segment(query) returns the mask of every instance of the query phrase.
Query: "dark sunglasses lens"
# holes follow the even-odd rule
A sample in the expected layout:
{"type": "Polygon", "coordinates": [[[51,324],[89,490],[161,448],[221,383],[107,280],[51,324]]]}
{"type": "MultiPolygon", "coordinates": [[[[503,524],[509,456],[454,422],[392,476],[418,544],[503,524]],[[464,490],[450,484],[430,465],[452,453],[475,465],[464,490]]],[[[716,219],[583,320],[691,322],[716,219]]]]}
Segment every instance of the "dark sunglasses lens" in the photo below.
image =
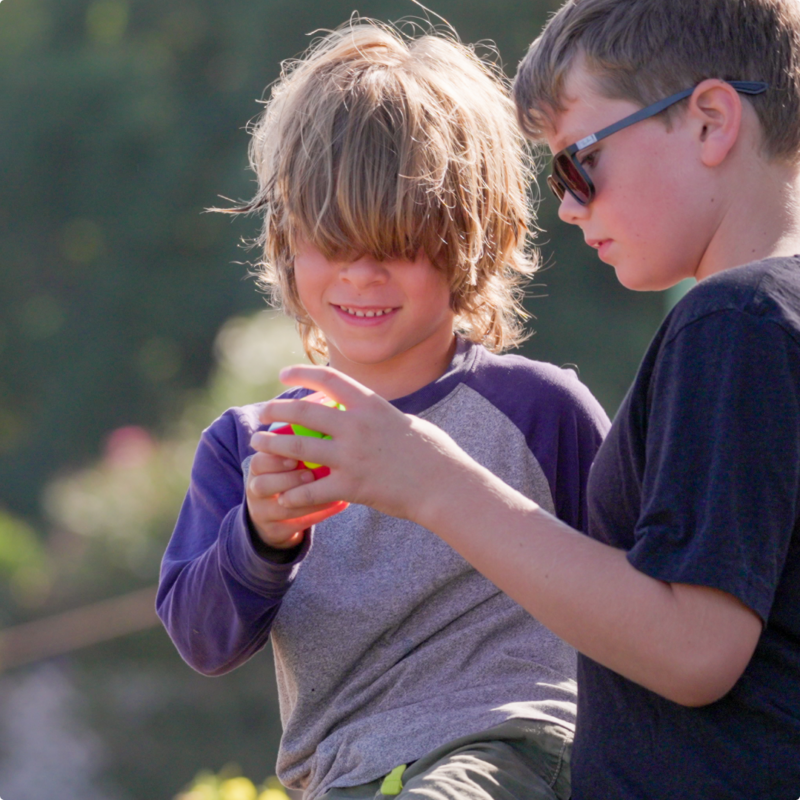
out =
{"type": "Polygon", "coordinates": [[[591,188],[585,177],[578,169],[568,155],[560,155],[555,158],[553,165],[553,170],[555,175],[564,186],[579,202],[585,205],[589,203],[591,199],[591,188]]]}

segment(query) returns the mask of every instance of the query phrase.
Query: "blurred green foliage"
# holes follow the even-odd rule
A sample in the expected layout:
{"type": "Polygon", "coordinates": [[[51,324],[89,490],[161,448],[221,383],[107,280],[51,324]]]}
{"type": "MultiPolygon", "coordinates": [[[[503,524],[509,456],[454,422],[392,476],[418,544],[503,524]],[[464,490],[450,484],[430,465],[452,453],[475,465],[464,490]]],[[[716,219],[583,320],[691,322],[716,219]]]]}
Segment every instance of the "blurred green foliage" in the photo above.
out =
{"type": "MultiPolygon", "coordinates": [[[[35,605],[39,603],[43,588],[47,585],[48,577],[45,569],[46,551],[35,530],[24,521],[0,509],[0,574],[2,590],[0,597],[5,603],[0,602],[0,612],[9,610],[9,600],[20,605],[35,605]]],[[[0,618],[0,625],[11,616],[3,612],[0,618]]]]}

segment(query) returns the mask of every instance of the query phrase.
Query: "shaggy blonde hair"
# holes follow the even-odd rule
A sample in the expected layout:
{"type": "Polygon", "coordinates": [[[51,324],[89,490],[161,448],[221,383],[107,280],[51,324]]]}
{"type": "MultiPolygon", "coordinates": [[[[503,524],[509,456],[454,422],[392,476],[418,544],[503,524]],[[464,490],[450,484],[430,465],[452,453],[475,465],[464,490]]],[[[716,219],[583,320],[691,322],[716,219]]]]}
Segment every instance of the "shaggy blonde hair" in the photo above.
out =
{"type": "Polygon", "coordinates": [[[293,264],[298,236],[311,243],[328,258],[350,260],[367,253],[378,259],[414,259],[421,250],[448,277],[457,332],[498,352],[524,340],[521,281],[535,270],[535,255],[528,246],[530,209],[528,189],[532,174],[530,156],[516,122],[515,109],[501,71],[449,36],[428,34],[414,38],[391,26],[357,18],[316,42],[303,58],[286,64],[261,115],[251,127],[250,161],[259,185],[253,200],[229,211],[263,214],[263,227],[256,242],[264,251],[257,273],[259,285],[270,293],[273,301],[296,319],[306,353],[313,360],[328,354],[324,336],[307,314],[298,295],[293,264]]]}
{"type": "MultiPolygon", "coordinates": [[[[519,66],[513,89],[521,127],[531,139],[541,139],[543,128],[552,127],[552,116],[563,111],[563,87],[570,68],[578,56],[585,57],[602,93],[610,99],[626,99],[645,106],[711,78],[765,82],[770,86],[763,95],[748,97],[761,122],[763,148],[766,156],[795,163],[800,157],[800,2],[796,0],[569,0],[554,15],[519,66]]],[[[678,107],[663,112],[662,119],[668,124],[678,107]]]]}

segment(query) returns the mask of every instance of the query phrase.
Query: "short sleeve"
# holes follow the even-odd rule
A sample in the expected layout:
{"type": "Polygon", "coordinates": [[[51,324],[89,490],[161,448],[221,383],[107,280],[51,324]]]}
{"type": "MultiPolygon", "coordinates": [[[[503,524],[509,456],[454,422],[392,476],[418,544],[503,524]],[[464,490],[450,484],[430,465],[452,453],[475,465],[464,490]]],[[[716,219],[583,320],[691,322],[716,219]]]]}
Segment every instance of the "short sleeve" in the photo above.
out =
{"type": "Polygon", "coordinates": [[[800,461],[799,364],[797,343],[780,325],[736,309],[710,313],[680,329],[663,347],[649,387],[645,461],[640,514],[635,531],[635,544],[627,556],[635,568],[664,581],[710,586],[731,593],[766,620],[786,558],[797,514],[800,461]]]}

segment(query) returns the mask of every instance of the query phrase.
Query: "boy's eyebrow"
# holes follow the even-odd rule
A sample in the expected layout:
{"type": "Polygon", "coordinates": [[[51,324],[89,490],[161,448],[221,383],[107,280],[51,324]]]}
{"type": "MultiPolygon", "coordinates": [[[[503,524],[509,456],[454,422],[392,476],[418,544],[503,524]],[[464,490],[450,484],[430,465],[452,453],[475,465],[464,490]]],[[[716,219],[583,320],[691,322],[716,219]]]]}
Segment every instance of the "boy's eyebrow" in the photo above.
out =
{"type": "Polygon", "coordinates": [[[560,132],[553,142],[554,152],[558,152],[568,146],[579,141],[593,132],[580,129],[574,130],[569,126],[575,122],[567,120],[565,129],[560,132]]]}
{"type": "MultiPolygon", "coordinates": [[[[577,127],[573,129],[568,126],[574,124],[578,121],[567,122],[566,131],[562,131],[554,141],[555,153],[559,152],[567,146],[581,142],[584,138],[588,138],[600,129],[588,130],[583,127],[577,127]]],[[[588,142],[584,144],[587,148],[592,142],[588,142]]]]}

